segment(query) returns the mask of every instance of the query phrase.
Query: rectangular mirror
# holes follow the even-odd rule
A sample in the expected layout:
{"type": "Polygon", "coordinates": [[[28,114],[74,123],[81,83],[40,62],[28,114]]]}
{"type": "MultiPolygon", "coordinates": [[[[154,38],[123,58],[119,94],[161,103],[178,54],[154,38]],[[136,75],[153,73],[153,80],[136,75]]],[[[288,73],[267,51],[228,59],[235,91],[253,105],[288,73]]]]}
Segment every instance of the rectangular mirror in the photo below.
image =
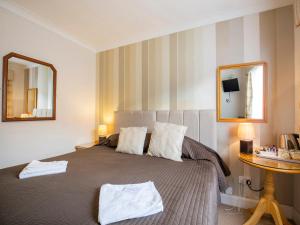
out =
{"type": "Polygon", "coordinates": [[[3,77],[2,110],[2,122],[13,121],[22,121],[45,120],[54,120],[56,117],[56,70],[51,64],[15,53],[11,53],[3,57],[3,77]]]}
{"type": "Polygon", "coordinates": [[[267,82],[267,70],[265,62],[252,62],[254,63],[249,63],[221,66],[218,68],[217,81],[217,120],[220,122],[266,122],[266,114],[267,106],[266,108],[267,82]]]}

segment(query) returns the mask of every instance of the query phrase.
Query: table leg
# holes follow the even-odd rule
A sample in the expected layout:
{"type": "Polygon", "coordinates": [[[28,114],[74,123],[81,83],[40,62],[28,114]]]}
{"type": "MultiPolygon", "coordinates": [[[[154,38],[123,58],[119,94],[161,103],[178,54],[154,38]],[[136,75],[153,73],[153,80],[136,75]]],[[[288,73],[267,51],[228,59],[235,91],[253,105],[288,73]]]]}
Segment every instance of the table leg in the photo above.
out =
{"type": "Polygon", "coordinates": [[[273,202],[272,202],[270,206],[269,211],[273,218],[276,225],[283,225],[283,222],[280,214],[279,207],[278,205],[273,202]]]}
{"type": "Polygon", "coordinates": [[[254,212],[250,218],[249,218],[247,222],[244,223],[244,225],[255,225],[259,222],[260,218],[264,215],[265,211],[266,211],[267,203],[266,199],[262,198],[261,198],[254,212]]]}
{"type": "Polygon", "coordinates": [[[264,189],[265,189],[263,197],[260,200],[253,214],[248,221],[243,224],[246,225],[256,225],[259,221],[263,214],[268,213],[266,214],[271,214],[274,220],[276,225],[290,225],[283,213],[277,201],[275,200],[274,195],[275,189],[274,180],[272,172],[268,171],[267,170],[265,176],[264,189]]]}
{"type": "Polygon", "coordinates": [[[291,225],[288,221],[279,205],[279,203],[275,200],[273,200],[273,204],[277,205],[281,218],[284,225],[291,225]]]}

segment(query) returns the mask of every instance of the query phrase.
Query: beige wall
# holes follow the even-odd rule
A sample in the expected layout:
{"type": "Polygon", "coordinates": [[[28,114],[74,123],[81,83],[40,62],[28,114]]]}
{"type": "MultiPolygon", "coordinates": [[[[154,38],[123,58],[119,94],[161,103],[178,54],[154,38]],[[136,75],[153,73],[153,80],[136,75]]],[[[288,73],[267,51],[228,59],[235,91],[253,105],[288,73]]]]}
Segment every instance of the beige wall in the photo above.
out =
{"type": "MultiPolygon", "coordinates": [[[[294,66],[293,25],[292,6],[252,15],[172,34],[104,52],[98,53],[99,63],[99,78],[101,87],[99,91],[99,98],[103,100],[99,107],[99,118],[102,123],[108,123],[112,122],[113,111],[117,110],[140,109],[146,110],[173,109],[216,109],[216,83],[215,76],[216,67],[220,65],[262,60],[268,61],[269,70],[269,99],[268,104],[269,110],[268,115],[269,119],[267,124],[255,125],[256,133],[255,145],[276,144],[279,132],[293,132],[294,120],[293,95],[294,66]],[[281,121],[274,125],[275,120],[281,121]],[[286,78],[290,80],[284,82],[286,78]]],[[[238,186],[238,175],[244,175],[251,176],[256,186],[260,185],[261,181],[260,170],[243,165],[238,159],[239,143],[236,133],[238,124],[232,123],[218,123],[218,152],[230,166],[233,175],[230,179],[234,194],[239,194],[238,186]]],[[[293,201],[292,196],[293,178],[286,176],[277,177],[277,183],[281,183],[277,194],[280,202],[291,205],[293,201]],[[281,191],[289,189],[289,192],[281,191]]],[[[259,198],[258,194],[252,192],[245,188],[243,195],[250,198],[259,198]]]]}
{"type": "Polygon", "coordinates": [[[199,28],[137,43],[104,52],[98,54],[100,80],[99,96],[101,103],[99,105],[100,123],[112,123],[113,112],[117,110],[167,110],[171,108],[176,109],[210,109],[215,108],[215,77],[214,75],[216,66],[215,61],[216,48],[215,41],[216,32],[215,25],[210,25],[199,28]]]}
{"type": "MultiPolygon", "coordinates": [[[[275,143],[278,143],[278,138],[281,133],[293,133],[295,124],[295,96],[294,94],[295,90],[294,86],[295,82],[295,73],[294,66],[295,62],[294,53],[294,19],[290,16],[292,13],[292,8],[285,8],[285,10],[280,10],[276,12],[276,85],[274,88],[276,93],[274,101],[275,103],[273,108],[274,114],[274,119],[273,117],[274,124],[273,128],[276,141],[275,143]]],[[[293,203],[293,177],[290,175],[278,174],[275,181],[279,200],[287,204],[293,203]]]]}
{"type": "MultiPolygon", "coordinates": [[[[295,131],[300,134],[300,26],[299,28],[295,28],[295,63],[295,112],[295,131]]],[[[299,192],[300,184],[300,175],[295,175],[294,180],[294,206],[298,213],[298,215],[300,215],[300,190],[299,192]]],[[[300,224],[300,217],[298,217],[297,221],[297,224],[300,224]]]]}
{"type": "MultiPolygon", "coordinates": [[[[18,122],[0,123],[0,168],[23,163],[36,159],[41,159],[62,154],[73,151],[76,144],[89,142],[94,139],[95,127],[95,91],[96,87],[95,82],[96,54],[71,42],[56,34],[0,8],[0,25],[1,29],[0,42],[0,58],[12,51],[42,60],[53,64],[57,70],[57,120],[53,121],[18,122]]],[[[2,72],[0,72],[0,79],[2,82],[2,72]]],[[[2,68],[2,60],[0,66],[2,68]]]]}
{"type": "MultiPolygon", "coordinates": [[[[266,145],[277,144],[278,140],[279,134],[293,132],[295,123],[294,116],[294,51],[293,12],[292,7],[285,7],[279,9],[266,12],[224,22],[217,24],[217,65],[262,60],[267,62],[268,66],[268,110],[268,123],[255,125],[256,129],[256,134],[255,145],[266,145]]],[[[231,179],[234,194],[239,194],[238,183],[238,176],[242,175],[251,176],[254,181],[254,185],[258,186],[262,184],[261,179],[260,170],[243,165],[238,161],[239,144],[236,136],[237,124],[229,123],[218,123],[218,151],[224,157],[228,158],[229,164],[233,175],[231,179]]],[[[276,175],[276,194],[279,201],[284,204],[293,205],[293,179],[291,175],[276,175]]],[[[257,193],[254,193],[245,188],[243,195],[250,198],[258,198],[257,193]]]]}
{"type": "MultiPolygon", "coordinates": [[[[260,38],[261,40],[261,56],[268,64],[269,75],[268,106],[268,124],[261,124],[261,142],[265,145],[278,143],[279,135],[283,133],[292,133],[294,130],[294,125],[295,123],[294,116],[294,49],[293,14],[292,7],[285,7],[278,10],[269,11],[261,14],[260,20],[261,32],[260,38]]],[[[275,179],[276,185],[276,195],[280,202],[285,204],[292,205],[293,203],[293,178],[289,175],[277,174],[275,179]]]]}
{"type": "Polygon", "coordinates": [[[294,40],[295,50],[295,91],[295,131],[299,133],[300,133],[300,27],[296,28],[295,29],[295,36],[294,40]]]}

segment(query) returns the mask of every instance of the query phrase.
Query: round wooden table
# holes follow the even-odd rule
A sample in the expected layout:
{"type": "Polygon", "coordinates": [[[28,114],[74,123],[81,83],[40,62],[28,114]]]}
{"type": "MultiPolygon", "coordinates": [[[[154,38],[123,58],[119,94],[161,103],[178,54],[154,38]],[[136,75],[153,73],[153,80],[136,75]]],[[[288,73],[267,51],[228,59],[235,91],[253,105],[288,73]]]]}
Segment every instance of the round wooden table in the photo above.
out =
{"type": "Polygon", "coordinates": [[[276,200],[274,196],[275,188],[273,174],[274,173],[300,174],[300,164],[281,161],[263,158],[250,154],[244,154],[240,153],[239,158],[242,162],[254,167],[266,170],[264,182],[264,194],[260,199],[252,215],[244,225],[256,225],[259,221],[262,216],[266,213],[271,214],[274,220],[276,225],[290,225],[290,224],[284,215],[282,210],[280,208],[279,204],[276,200]]]}

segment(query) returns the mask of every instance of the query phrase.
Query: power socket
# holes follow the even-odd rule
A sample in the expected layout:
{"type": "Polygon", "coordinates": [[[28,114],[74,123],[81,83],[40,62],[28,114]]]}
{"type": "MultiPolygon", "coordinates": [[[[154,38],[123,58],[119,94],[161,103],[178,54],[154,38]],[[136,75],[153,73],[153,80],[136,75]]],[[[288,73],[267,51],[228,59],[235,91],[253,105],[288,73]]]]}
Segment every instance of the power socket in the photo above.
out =
{"type": "Polygon", "coordinates": [[[241,184],[245,185],[248,179],[249,180],[251,181],[251,178],[247,176],[239,176],[239,184],[241,184]]]}

